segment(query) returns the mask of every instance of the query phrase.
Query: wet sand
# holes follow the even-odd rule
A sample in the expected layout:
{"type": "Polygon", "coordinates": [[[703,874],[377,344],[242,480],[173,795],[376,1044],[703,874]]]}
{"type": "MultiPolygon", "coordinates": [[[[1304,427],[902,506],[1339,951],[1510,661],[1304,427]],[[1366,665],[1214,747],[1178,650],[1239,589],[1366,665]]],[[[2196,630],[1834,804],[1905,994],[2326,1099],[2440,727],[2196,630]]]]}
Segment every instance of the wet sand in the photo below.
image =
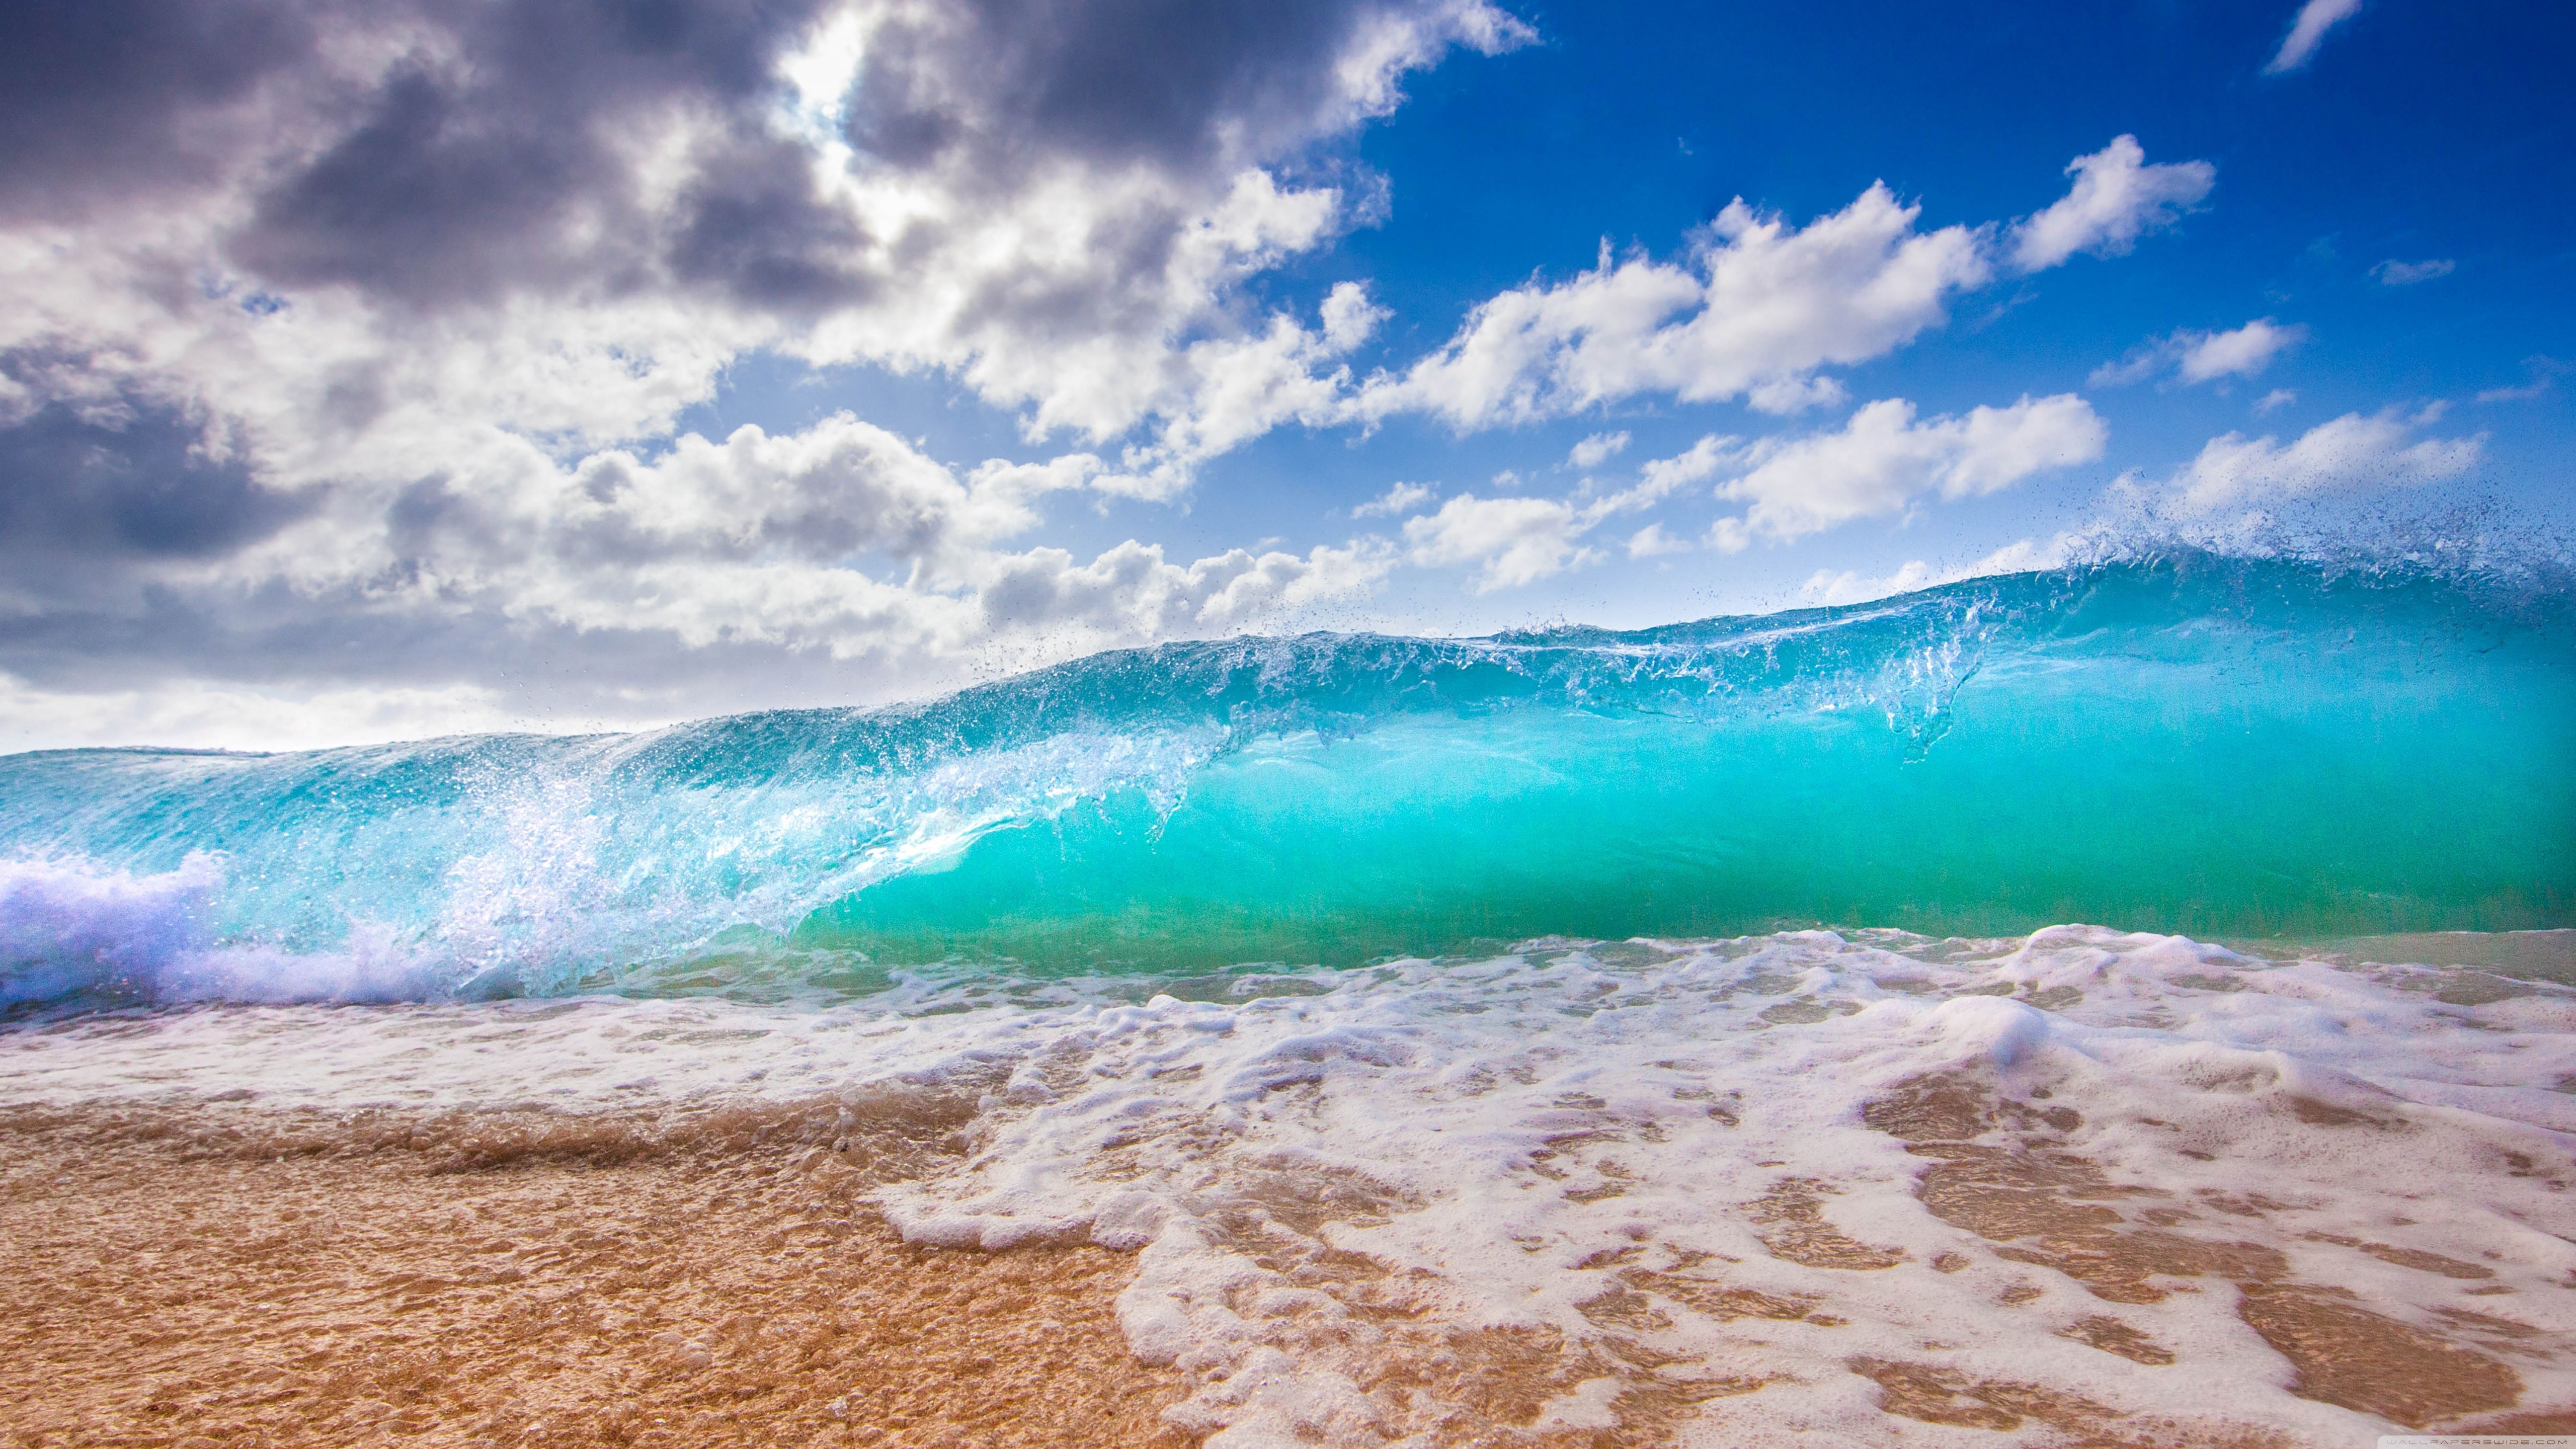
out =
{"type": "Polygon", "coordinates": [[[1133,1260],[1092,1246],[953,1253],[908,1246],[854,1198],[869,1179],[790,1116],[537,1130],[506,1118],[283,1122],[156,1109],[0,1112],[0,1261],[7,1262],[8,1306],[0,1315],[0,1443],[21,1446],[580,1445],[1178,1446],[1192,1441],[1157,1420],[1181,1386],[1129,1357],[1111,1309],[1133,1260]]]}

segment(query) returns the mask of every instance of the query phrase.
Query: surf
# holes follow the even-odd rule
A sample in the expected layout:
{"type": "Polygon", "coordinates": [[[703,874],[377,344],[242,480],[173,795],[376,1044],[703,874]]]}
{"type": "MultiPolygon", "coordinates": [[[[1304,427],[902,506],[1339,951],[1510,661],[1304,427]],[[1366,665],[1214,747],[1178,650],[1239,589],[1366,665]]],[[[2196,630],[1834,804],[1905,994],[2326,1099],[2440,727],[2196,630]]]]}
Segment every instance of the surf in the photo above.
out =
{"type": "Polygon", "coordinates": [[[2576,925],[2576,628],[2558,575],[2414,561],[2247,558],[2176,550],[1946,585],[1873,603],[1617,631],[1573,627],[1452,640],[1346,633],[1234,638],[1116,651],[904,706],[752,713],[623,736],[494,735],[277,755],[91,749],[0,758],[0,998],[20,1002],[316,999],[865,989],[891,967],[946,961],[1041,973],[1187,972],[1250,963],[1329,967],[1491,950],[1528,939],[1706,938],[1824,926],[1994,938],[2071,920],[2213,940],[2541,930],[2576,925]]]}

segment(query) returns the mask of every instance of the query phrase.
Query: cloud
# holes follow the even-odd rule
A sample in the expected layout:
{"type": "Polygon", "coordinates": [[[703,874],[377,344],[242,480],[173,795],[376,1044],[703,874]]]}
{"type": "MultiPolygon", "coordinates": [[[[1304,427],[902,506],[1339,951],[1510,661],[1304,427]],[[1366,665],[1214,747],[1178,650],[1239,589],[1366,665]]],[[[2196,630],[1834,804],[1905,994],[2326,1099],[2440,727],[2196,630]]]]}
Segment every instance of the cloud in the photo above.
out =
{"type": "Polygon", "coordinates": [[[2298,12],[2290,30],[2276,53],[2263,69],[2265,74],[2280,74],[2304,68],[2330,28],[2359,12],[2362,0],[2307,0],[2298,12]]]}
{"type": "Polygon", "coordinates": [[[1131,466],[1172,471],[1309,408],[1241,409],[1245,376],[1331,367],[1376,320],[1362,293],[1336,292],[1316,328],[1237,303],[1244,280],[1368,218],[1375,182],[1326,153],[1355,127],[1398,103],[1402,78],[1460,47],[1491,52],[1528,42],[1528,28],[1480,0],[1335,0],[1304,6],[1009,0],[925,9],[891,0],[675,0],[651,7],[307,0],[107,0],[25,28],[1,106],[15,136],[55,137],[60,155],[18,147],[0,167],[0,245],[12,253],[0,352],[42,343],[150,369],[158,389],[271,434],[327,435],[342,456],[406,404],[599,442],[650,435],[708,392],[727,359],[763,347],[813,362],[949,372],[1041,433],[1068,431],[1097,443],[1155,423],[1154,453],[1131,466]]]}
{"type": "Polygon", "coordinates": [[[1407,520],[1403,532],[1414,563],[1435,567],[1468,564],[1480,566],[1475,590],[1480,593],[1529,583],[1599,559],[1600,555],[1577,541],[1589,524],[1572,505],[1556,500],[1528,498],[1485,498],[1463,493],[1448,500],[1436,513],[1407,520]]]}
{"type": "Polygon", "coordinates": [[[1652,523],[1632,534],[1626,545],[1626,553],[1632,560],[1690,551],[1694,546],[1689,540],[1675,537],[1667,533],[1660,523],[1652,523]]]}
{"type": "Polygon", "coordinates": [[[2394,287],[2412,285],[2446,276],[2456,269],[2456,263],[2450,259],[2433,259],[2411,262],[2389,259],[2372,266],[2369,273],[2384,285],[2394,287]]]}
{"type": "Polygon", "coordinates": [[[2264,317],[2225,332],[2179,331],[2133,350],[2119,362],[2098,367],[2088,380],[2096,387],[2140,382],[2170,366],[2181,382],[2194,384],[2236,376],[2253,377],[2266,370],[2276,355],[2307,339],[2304,325],[2284,326],[2264,317]]]}
{"type": "Polygon", "coordinates": [[[1409,482],[1398,482],[1377,498],[1355,506],[1350,510],[1352,517],[1395,517],[1410,513],[1433,496],[1433,490],[1425,485],[1409,482]]]}
{"type": "Polygon", "coordinates": [[[1787,542],[1859,519],[1901,515],[1928,494],[1952,500],[1997,492],[2037,473],[2095,461],[2103,455],[2108,428],[2081,397],[2064,394],[1917,422],[1914,404],[1898,398],[1873,402],[1856,411],[1841,430],[1761,443],[1748,452],[1749,470],[1716,486],[1716,497],[1749,505],[1742,515],[1718,519],[1710,541],[1726,550],[1740,549],[1757,536],[1787,542]]]}
{"type": "MultiPolygon", "coordinates": [[[[1435,567],[1472,563],[1481,565],[1476,590],[1481,593],[1528,583],[1601,560],[1604,553],[1581,541],[1610,520],[1658,507],[1711,475],[1742,451],[1739,439],[1708,434],[1682,454],[1641,464],[1636,482],[1624,487],[1608,487],[1589,477],[1566,499],[1451,497],[1436,514],[1409,519],[1403,529],[1413,563],[1435,567]]],[[[1641,558],[1682,551],[1694,546],[1667,533],[1660,523],[1651,523],[1631,535],[1624,546],[1629,558],[1641,558]]]]}
{"type": "Polygon", "coordinates": [[[1230,629],[1274,610],[1368,587],[1385,564],[1363,544],[1296,555],[1236,550],[1184,564],[1167,562],[1159,548],[1129,540],[1084,562],[1059,549],[1009,547],[1038,523],[1045,496],[1098,486],[1105,464],[1081,454],[1038,465],[991,462],[961,477],[890,432],[842,413],[788,436],[745,426],[720,442],[687,434],[665,456],[648,461],[618,449],[591,455],[566,469],[529,455],[506,483],[426,478],[403,494],[367,571],[379,599],[478,601],[515,616],[582,631],[649,630],[689,648],[755,644],[861,660],[932,659],[970,653],[997,638],[1039,635],[1079,648],[1230,629]]]}
{"type": "MultiPolygon", "coordinates": [[[[1994,228],[1954,225],[1927,232],[1915,228],[1920,210],[1877,183],[1843,209],[1800,226],[1733,200],[1676,261],[1640,256],[1614,261],[1606,242],[1594,268],[1561,283],[1531,282],[1478,303],[1449,343],[1399,373],[1373,375],[1360,391],[1355,410],[1370,419],[1406,412],[1428,413],[1462,431],[1535,422],[1643,395],[1666,395],[1685,402],[1742,401],[1775,416],[1843,402],[1846,389],[1819,369],[1880,358],[1946,321],[1952,296],[1990,283],[1998,268],[1994,228]]],[[[2010,255],[2023,270],[2043,270],[2082,250],[2114,254],[2207,196],[2215,171],[2206,161],[2147,165],[2137,140],[2125,135],[2067,168],[2076,179],[2068,196],[2015,227],[2010,255]]]]}
{"type": "MultiPolygon", "coordinates": [[[[1767,384],[1800,383],[1816,368],[1880,356],[1946,320],[1948,296],[1986,281],[1990,270],[1975,233],[1963,226],[1916,232],[1919,208],[1901,204],[1884,186],[1874,185],[1844,209],[1798,228],[1736,200],[1723,209],[1683,262],[1661,263],[1640,256],[1615,264],[1605,249],[1597,267],[1561,284],[1531,283],[1479,303],[1454,339],[1398,376],[1372,377],[1359,399],[1364,414],[1425,411],[1462,430],[1535,421],[1650,392],[1699,403],[1742,397],[1767,384]]],[[[1763,393],[1770,405],[1789,409],[1816,395],[1796,386],[1763,393]]]]}
{"type": "Polygon", "coordinates": [[[2256,401],[2251,410],[2258,416],[2264,416],[2283,407],[2295,404],[2298,395],[2293,389],[2274,389],[2256,401]]]}
{"type": "Polygon", "coordinates": [[[2134,136],[2123,134],[2099,152],[2077,158],[2066,170],[2076,179],[2067,196],[2017,223],[2011,233],[2012,260],[2023,271],[2044,270],[2083,252],[2104,256],[2126,254],[2144,233],[2169,226],[2206,198],[2215,183],[2215,167],[2204,161],[2146,164],[2144,150],[2134,136]]]}
{"type": "Polygon", "coordinates": [[[311,506],[313,499],[267,488],[234,439],[181,406],[112,385],[84,397],[48,399],[0,428],[0,588],[0,598],[84,594],[158,565],[185,565],[219,557],[273,534],[311,506]]]}
{"type": "MultiPolygon", "coordinates": [[[[1734,552],[1758,535],[1786,542],[1862,518],[1900,515],[1926,496],[1956,499],[1998,492],[2034,474],[2099,459],[2107,442],[2107,428],[2082,399],[2068,394],[1918,421],[1912,403],[1891,399],[1863,406],[1840,430],[1745,443],[1739,438],[1708,434],[1681,454],[1641,464],[1635,484],[1609,489],[1590,479],[1565,499],[1452,497],[1435,513],[1408,519],[1403,530],[1410,560],[1424,566],[1478,565],[1478,593],[1521,585],[1600,561],[1605,555],[1586,539],[1612,519],[1653,509],[1731,470],[1741,470],[1712,489],[1717,499],[1750,505],[1743,514],[1719,519],[1706,535],[1709,545],[1734,552]]],[[[1655,521],[1631,534],[1623,547],[1630,558],[1653,557],[1694,547],[1655,521]]]]}
{"type": "Polygon", "coordinates": [[[1738,452],[1740,439],[1711,434],[1699,438],[1690,449],[1674,457],[1648,461],[1639,469],[1642,482],[1660,496],[1712,476],[1738,452]]]}
{"type": "Polygon", "coordinates": [[[2306,328],[2296,325],[2283,327],[2264,317],[2232,331],[2202,335],[2193,339],[2180,352],[2176,373],[2184,383],[2199,383],[2232,376],[2253,377],[2264,371],[2278,354],[2305,339],[2306,328]]]}
{"type": "Polygon", "coordinates": [[[1626,430],[1614,433],[1602,433],[1590,435],[1580,441],[1569,451],[1568,462],[1577,469],[1592,469],[1623,451],[1631,442],[1631,436],[1626,430]]]}
{"type": "Polygon", "coordinates": [[[1800,586],[1799,599],[1812,605],[1843,606],[1916,591],[1943,581],[1934,568],[1922,560],[1909,561],[1886,576],[1866,576],[1855,570],[1817,570],[1800,586]]]}
{"type": "Polygon", "coordinates": [[[2571,365],[2545,355],[2536,355],[2526,359],[2524,364],[2528,380],[2522,385],[2497,387],[2480,391],[2474,397],[2480,403],[2529,400],[2540,396],[2554,387],[2557,378],[2572,370],[2571,365]]]}
{"type": "Polygon", "coordinates": [[[2369,415],[2350,413],[2314,427],[2287,445],[2270,435],[2250,439],[2234,431],[2213,439],[2170,482],[2169,491],[2185,512],[2204,513],[2237,505],[2259,506],[2335,489],[2417,485],[2463,476],[2484,458],[2484,437],[2418,438],[2418,429],[2431,418],[2403,419],[2387,412],[2369,415]]]}
{"type": "Polygon", "coordinates": [[[1497,53],[1535,37],[1485,0],[1329,0],[1301,6],[1162,0],[673,0],[637,7],[528,0],[102,0],[29,19],[0,60],[0,120],[19,141],[0,161],[0,667],[28,689],[164,690],[187,678],[247,700],[361,687],[442,709],[509,672],[461,723],[518,716],[540,676],[624,719],[923,688],[993,662],[1245,626],[1365,591],[1395,560],[1384,543],[1167,558],[1147,540],[1073,554],[1025,546],[1053,498],[1173,497],[1204,461],[1280,425],[1340,423],[1356,386],[1345,364],[1384,314],[1353,282],[1297,306],[1257,301],[1254,280],[1374,217],[1383,187],[1349,152],[1355,129],[1399,104],[1405,78],[1457,51],[1497,53]],[[762,350],[806,363],[938,376],[1021,419],[1039,461],[955,467],[850,417],[787,434],[673,435],[739,357],[762,350]]]}

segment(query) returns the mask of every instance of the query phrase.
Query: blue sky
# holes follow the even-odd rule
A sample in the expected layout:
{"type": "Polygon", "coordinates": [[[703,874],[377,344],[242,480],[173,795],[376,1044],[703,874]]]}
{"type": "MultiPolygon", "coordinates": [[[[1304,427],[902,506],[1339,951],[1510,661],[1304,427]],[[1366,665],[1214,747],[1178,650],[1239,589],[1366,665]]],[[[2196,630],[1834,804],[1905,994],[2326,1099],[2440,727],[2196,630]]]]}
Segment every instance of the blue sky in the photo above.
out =
{"type": "Polygon", "coordinates": [[[38,39],[4,121],[36,156],[0,173],[14,319],[0,340],[0,544],[19,565],[0,602],[0,743],[300,744],[467,728],[620,726],[761,706],[891,699],[1104,646],[1314,625],[1452,632],[1561,620],[1620,625],[1865,597],[1970,571],[2050,563],[2084,530],[2139,525],[2230,538],[2284,526],[2369,529],[2471,503],[2535,536],[2567,523],[2576,303],[2567,71],[2576,24],[2564,7],[2393,0],[1964,7],[1538,7],[1471,0],[1324,0],[1305,6],[1010,0],[919,10],[860,0],[690,0],[652,13],[506,3],[469,22],[439,7],[228,0],[216,18],[125,0],[38,39]]]}

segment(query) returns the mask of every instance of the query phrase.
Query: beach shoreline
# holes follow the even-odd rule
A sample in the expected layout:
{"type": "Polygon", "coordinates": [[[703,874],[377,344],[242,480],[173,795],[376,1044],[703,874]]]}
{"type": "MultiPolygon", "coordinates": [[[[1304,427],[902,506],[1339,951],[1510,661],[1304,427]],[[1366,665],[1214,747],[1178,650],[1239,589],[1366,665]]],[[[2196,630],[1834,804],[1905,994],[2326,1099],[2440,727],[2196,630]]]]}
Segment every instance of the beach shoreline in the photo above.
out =
{"type": "Polygon", "coordinates": [[[2467,969],[2268,961],[2181,939],[2071,926],[1997,943],[1805,933],[1709,942],[1533,943],[1506,957],[1191,981],[911,979],[866,1002],[772,1005],[719,999],[167,1007],[62,1016],[0,1032],[0,1244],[28,1310],[0,1325],[0,1446],[422,1444],[1290,1445],[1616,1449],[1661,1445],[2222,1449],[2369,1444],[2390,1431],[2566,1432],[2576,1425],[2576,991],[2467,969]]]}

